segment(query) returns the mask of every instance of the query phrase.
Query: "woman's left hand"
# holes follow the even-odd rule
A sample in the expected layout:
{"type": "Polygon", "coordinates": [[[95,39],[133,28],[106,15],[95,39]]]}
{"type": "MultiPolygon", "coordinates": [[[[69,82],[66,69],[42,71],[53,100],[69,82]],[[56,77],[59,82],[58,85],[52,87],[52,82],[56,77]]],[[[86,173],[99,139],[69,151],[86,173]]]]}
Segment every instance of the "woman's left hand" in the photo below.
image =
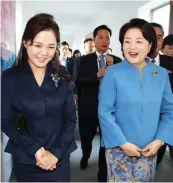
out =
{"type": "Polygon", "coordinates": [[[56,164],[58,163],[58,158],[56,158],[53,154],[48,151],[46,151],[46,155],[43,157],[44,163],[45,161],[45,166],[41,165],[43,166],[39,166],[38,163],[39,165],[38,161],[37,164],[39,167],[46,170],[52,170],[56,168],[56,164]]]}
{"type": "Polygon", "coordinates": [[[142,149],[141,153],[146,157],[150,157],[156,154],[162,145],[162,141],[155,139],[157,140],[155,140],[148,145],[143,149],[142,149]]]}

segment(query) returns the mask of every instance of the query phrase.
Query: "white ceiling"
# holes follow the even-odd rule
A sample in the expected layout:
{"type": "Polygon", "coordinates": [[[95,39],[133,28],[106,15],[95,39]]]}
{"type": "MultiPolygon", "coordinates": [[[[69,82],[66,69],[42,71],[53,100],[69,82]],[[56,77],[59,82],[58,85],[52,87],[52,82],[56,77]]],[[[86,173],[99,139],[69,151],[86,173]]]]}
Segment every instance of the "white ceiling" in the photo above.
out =
{"type": "MultiPolygon", "coordinates": [[[[115,11],[121,8],[123,12],[123,8],[127,3],[131,3],[128,1],[82,1],[84,0],[76,1],[69,0],[67,1],[40,1],[36,0],[38,1],[23,1],[23,6],[24,20],[25,24],[29,18],[37,13],[45,12],[54,15],[55,19],[58,23],[63,34],[69,34],[74,33],[76,29],[80,29],[81,27],[86,26],[95,19],[103,12],[108,11],[110,7],[115,7],[115,11]]],[[[148,2],[146,1],[135,1],[136,7],[139,7],[148,2]]]]}

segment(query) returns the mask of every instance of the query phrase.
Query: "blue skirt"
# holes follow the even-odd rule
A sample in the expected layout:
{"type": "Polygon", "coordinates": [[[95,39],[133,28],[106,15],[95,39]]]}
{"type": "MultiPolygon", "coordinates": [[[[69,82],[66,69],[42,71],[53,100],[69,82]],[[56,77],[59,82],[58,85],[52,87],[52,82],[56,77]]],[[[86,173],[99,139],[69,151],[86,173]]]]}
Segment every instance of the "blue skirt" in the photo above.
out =
{"type": "Polygon", "coordinates": [[[19,182],[69,182],[70,176],[70,163],[69,158],[67,159],[63,159],[63,161],[59,162],[55,170],[51,171],[44,170],[35,165],[31,165],[25,164],[20,163],[15,157],[14,159],[14,172],[18,183],[19,182]]]}
{"type": "Polygon", "coordinates": [[[141,157],[128,157],[118,146],[117,148],[109,149],[106,150],[107,173],[107,182],[153,182],[155,177],[157,155],[147,158],[145,156],[141,155],[141,157]]]}

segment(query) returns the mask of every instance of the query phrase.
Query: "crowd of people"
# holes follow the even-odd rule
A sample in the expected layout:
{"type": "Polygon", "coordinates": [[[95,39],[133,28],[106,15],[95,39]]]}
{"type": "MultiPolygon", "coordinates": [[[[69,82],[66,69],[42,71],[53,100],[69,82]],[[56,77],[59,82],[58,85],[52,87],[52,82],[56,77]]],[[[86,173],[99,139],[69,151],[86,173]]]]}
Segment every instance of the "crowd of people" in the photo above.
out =
{"type": "Polygon", "coordinates": [[[136,18],[130,20],[122,26],[119,32],[119,37],[122,53],[122,59],[112,54],[110,43],[112,31],[107,25],[100,25],[93,30],[93,37],[85,39],[84,44],[85,54],[81,54],[80,50],[72,50],[66,41],[60,42],[60,29],[53,16],[49,14],[42,13],[34,16],[27,23],[22,38],[21,46],[14,65],[2,73],[2,88],[1,125],[2,130],[9,138],[5,151],[13,155],[14,170],[17,181],[22,182],[66,182],[70,181],[70,154],[77,149],[74,137],[74,132],[78,121],[82,153],[80,164],[81,171],[87,169],[92,149],[92,142],[99,127],[100,137],[100,143],[97,178],[99,182],[132,182],[147,182],[154,181],[156,169],[162,159],[167,147],[169,147],[170,156],[173,165],[173,62],[173,35],[167,35],[164,39],[164,29],[159,23],[150,23],[142,19],[136,18]]]}

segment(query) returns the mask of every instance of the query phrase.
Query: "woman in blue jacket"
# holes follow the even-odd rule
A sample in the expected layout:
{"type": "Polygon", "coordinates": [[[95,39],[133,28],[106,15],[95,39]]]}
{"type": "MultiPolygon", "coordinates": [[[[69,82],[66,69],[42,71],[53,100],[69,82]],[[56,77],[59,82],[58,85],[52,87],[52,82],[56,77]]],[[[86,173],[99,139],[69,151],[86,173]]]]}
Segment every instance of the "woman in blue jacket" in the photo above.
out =
{"type": "Polygon", "coordinates": [[[73,94],[69,78],[60,71],[61,69],[56,54],[56,48],[60,38],[58,26],[51,15],[47,14],[38,14],[31,18],[27,24],[23,34],[21,47],[14,67],[4,72],[2,76],[2,93],[1,118],[2,130],[9,138],[5,151],[13,155],[14,165],[14,171],[18,182],[58,182],[69,181],[69,170],[70,166],[69,161],[71,151],[72,152],[77,148],[73,138],[73,136],[76,124],[76,112],[73,94]]]}
{"type": "Polygon", "coordinates": [[[173,145],[173,97],[168,76],[167,70],[155,65],[147,59],[147,54],[154,52],[156,45],[156,35],[154,30],[150,24],[144,20],[140,19],[133,19],[128,23],[121,27],[119,38],[121,44],[124,57],[124,60],[120,63],[109,67],[106,72],[102,82],[99,94],[99,105],[98,109],[103,141],[106,149],[106,157],[108,173],[108,182],[111,181],[115,182],[122,181],[149,182],[154,180],[155,172],[157,151],[164,143],[173,145]]]}

